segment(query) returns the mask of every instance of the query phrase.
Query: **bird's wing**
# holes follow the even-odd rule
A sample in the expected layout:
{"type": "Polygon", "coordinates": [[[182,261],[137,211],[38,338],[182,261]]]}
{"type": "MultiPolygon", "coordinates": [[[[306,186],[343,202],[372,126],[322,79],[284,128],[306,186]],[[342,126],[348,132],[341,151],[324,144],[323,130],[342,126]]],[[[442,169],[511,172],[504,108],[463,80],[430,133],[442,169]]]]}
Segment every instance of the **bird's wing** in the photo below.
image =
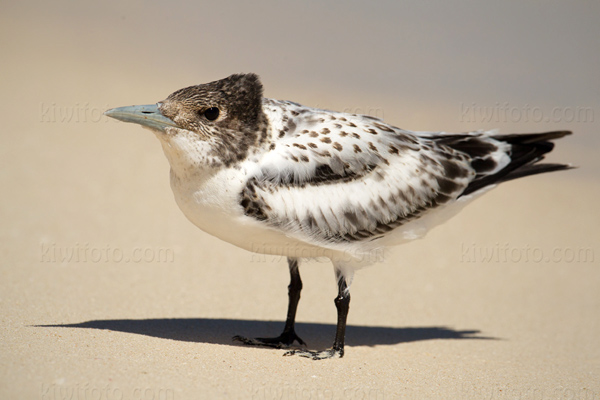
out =
{"type": "Polygon", "coordinates": [[[294,114],[282,126],[289,127],[275,134],[276,139],[260,162],[258,171],[247,182],[240,195],[240,203],[246,215],[302,240],[319,245],[373,240],[438,206],[456,200],[475,176],[467,155],[437,143],[429,138],[422,138],[374,119],[360,116],[323,111],[319,113],[294,114]]]}

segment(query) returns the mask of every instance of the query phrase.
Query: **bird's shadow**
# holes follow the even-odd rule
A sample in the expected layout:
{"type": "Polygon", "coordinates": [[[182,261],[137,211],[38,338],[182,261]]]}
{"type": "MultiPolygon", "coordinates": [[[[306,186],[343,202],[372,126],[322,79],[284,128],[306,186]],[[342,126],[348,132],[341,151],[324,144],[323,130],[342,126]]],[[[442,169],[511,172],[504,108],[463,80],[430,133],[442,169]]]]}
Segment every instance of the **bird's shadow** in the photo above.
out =
{"type": "MultiPolygon", "coordinates": [[[[232,336],[238,334],[248,337],[264,336],[278,336],[285,324],[281,321],[265,321],[230,319],[189,318],[176,318],[174,319],[138,319],[94,320],[71,324],[35,325],[39,327],[51,327],[100,329],[144,335],[159,338],[190,342],[207,343],[225,345],[233,345],[232,336]]],[[[480,336],[480,330],[457,330],[442,326],[426,327],[402,327],[364,326],[348,325],[346,333],[346,344],[350,346],[363,346],[390,345],[418,341],[438,339],[473,339],[484,340],[497,339],[492,337],[480,336]]],[[[296,323],[296,332],[308,343],[309,347],[329,347],[335,334],[336,326],[332,324],[312,323],[296,323]]]]}

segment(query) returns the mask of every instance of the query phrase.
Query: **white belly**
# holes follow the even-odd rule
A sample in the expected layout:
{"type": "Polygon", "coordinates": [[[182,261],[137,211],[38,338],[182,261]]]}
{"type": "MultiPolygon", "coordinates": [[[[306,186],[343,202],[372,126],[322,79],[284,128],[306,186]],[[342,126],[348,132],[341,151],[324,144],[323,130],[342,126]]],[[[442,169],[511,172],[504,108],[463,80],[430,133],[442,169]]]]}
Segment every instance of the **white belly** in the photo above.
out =
{"type": "Polygon", "coordinates": [[[240,179],[236,179],[236,174],[229,171],[220,172],[207,179],[188,179],[178,179],[171,170],[171,185],[177,204],[184,214],[192,223],[205,232],[241,248],[256,253],[301,258],[331,257],[336,252],[297,240],[254,219],[244,215],[237,197],[243,183],[240,179]]]}

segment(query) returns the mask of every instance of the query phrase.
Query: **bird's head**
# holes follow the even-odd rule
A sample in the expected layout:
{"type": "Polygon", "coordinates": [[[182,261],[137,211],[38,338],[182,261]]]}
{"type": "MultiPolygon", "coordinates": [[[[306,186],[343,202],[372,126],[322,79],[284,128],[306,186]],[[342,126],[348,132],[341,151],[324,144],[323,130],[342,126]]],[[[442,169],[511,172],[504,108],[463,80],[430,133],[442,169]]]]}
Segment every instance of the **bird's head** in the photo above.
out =
{"type": "Polygon", "coordinates": [[[153,130],[161,142],[166,155],[173,168],[177,165],[187,168],[217,167],[221,165],[229,165],[242,160],[267,139],[267,121],[262,109],[262,84],[256,74],[235,74],[221,80],[189,87],[175,91],[164,100],[152,105],[120,107],[106,111],[105,115],[126,122],[136,123],[153,130]]]}

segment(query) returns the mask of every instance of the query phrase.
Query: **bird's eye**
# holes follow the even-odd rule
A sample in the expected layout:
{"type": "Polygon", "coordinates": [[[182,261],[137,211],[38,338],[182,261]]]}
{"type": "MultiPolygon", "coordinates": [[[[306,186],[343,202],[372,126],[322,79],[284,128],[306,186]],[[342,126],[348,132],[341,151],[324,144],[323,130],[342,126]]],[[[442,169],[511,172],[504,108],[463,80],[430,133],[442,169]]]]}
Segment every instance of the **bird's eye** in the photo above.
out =
{"type": "Polygon", "coordinates": [[[204,111],[204,115],[209,121],[213,121],[217,119],[219,116],[220,112],[218,108],[216,107],[212,107],[210,108],[209,108],[204,111]]]}

